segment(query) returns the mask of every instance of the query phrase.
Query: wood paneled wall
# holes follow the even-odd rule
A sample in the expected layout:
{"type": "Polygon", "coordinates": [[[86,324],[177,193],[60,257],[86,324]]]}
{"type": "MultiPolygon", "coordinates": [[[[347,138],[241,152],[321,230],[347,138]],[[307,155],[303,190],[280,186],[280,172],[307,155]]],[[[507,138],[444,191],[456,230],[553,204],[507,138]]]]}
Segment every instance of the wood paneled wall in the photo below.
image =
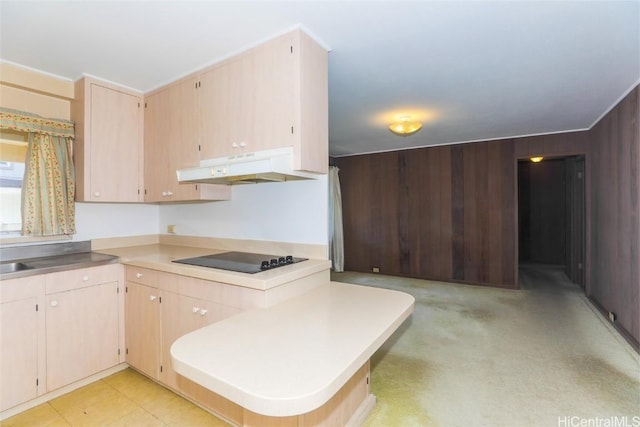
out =
{"type": "Polygon", "coordinates": [[[631,335],[637,347],[640,339],[640,184],[639,90],[637,86],[619,104],[594,126],[590,133],[593,170],[591,206],[591,285],[588,291],[590,297],[596,300],[605,310],[617,314],[617,324],[631,335]]]}
{"type": "Polygon", "coordinates": [[[343,198],[346,270],[371,272],[373,267],[379,267],[381,273],[448,281],[457,281],[513,288],[517,286],[516,161],[535,154],[555,157],[584,156],[584,161],[570,166],[570,171],[583,173],[584,183],[572,185],[572,205],[586,204],[584,218],[577,214],[569,223],[571,227],[584,227],[585,235],[571,234],[576,240],[568,241],[567,263],[577,261],[568,267],[567,274],[577,283],[584,282],[586,294],[605,310],[616,314],[618,327],[638,349],[640,338],[640,134],[639,91],[638,86],[589,131],[546,135],[491,142],[485,142],[336,158],[333,162],[339,167],[343,198]],[[576,250],[584,238],[586,250],[583,255],[576,250]],[[579,272],[580,258],[586,268],[579,272]]]}
{"type": "Polygon", "coordinates": [[[515,169],[513,141],[501,141],[437,147],[340,158],[333,160],[339,168],[342,190],[346,270],[368,272],[376,268],[383,274],[441,280],[447,280],[512,288],[516,288],[515,169]]]}

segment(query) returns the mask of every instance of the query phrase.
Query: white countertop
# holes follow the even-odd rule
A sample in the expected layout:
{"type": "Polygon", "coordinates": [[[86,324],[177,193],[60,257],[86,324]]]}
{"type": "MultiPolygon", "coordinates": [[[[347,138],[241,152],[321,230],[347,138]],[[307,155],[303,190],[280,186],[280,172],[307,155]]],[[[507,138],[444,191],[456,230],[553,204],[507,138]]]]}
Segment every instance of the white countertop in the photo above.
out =
{"type": "Polygon", "coordinates": [[[247,311],[190,333],[176,340],[171,348],[173,368],[180,374],[249,410],[266,416],[289,416],[307,413],[325,404],[373,354],[413,311],[414,299],[411,295],[397,291],[335,282],[330,282],[292,299],[272,307],[247,311]]]}
{"type": "Polygon", "coordinates": [[[309,259],[305,261],[271,270],[264,271],[256,274],[250,274],[205,267],[174,263],[173,260],[226,252],[225,250],[154,244],[148,245],[100,250],[99,252],[117,256],[122,264],[158,270],[176,274],[235,285],[260,290],[268,290],[284,284],[330,268],[331,262],[327,260],[309,259]]]}

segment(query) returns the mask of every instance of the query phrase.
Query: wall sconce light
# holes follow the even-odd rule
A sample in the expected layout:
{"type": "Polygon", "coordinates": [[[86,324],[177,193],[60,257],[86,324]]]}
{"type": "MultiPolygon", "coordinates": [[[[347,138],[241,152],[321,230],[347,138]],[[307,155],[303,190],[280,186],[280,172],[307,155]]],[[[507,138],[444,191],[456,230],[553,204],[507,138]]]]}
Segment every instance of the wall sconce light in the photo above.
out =
{"type": "Polygon", "coordinates": [[[419,131],[422,127],[422,123],[415,121],[411,120],[410,116],[403,116],[398,119],[400,120],[389,125],[389,130],[393,133],[400,136],[407,136],[415,133],[419,131]]]}
{"type": "Polygon", "coordinates": [[[530,161],[534,163],[538,163],[542,161],[544,157],[540,156],[530,157],[530,161]]]}

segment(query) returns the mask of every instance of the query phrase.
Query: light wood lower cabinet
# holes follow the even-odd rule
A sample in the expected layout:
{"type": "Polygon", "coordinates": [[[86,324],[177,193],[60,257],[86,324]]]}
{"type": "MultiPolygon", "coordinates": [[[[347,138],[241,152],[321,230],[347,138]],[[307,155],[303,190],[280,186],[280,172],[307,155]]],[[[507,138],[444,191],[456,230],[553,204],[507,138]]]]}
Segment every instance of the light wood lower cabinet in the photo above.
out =
{"type": "Polygon", "coordinates": [[[46,291],[46,335],[47,351],[46,355],[47,391],[54,390],[116,365],[119,363],[119,331],[118,264],[71,270],[45,275],[46,291]]]}
{"type": "Polygon", "coordinates": [[[39,357],[38,344],[38,337],[42,332],[38,326],[38,319],[42,313],[37,311],[38,297],[30,297],[0,304],[0,323],[1,327],[0,336],[0,411],[37,397],[38,393],[39,379],[38,361],[39,357]]]}
{"type": "Polygon", "coordinates": [[[223,312],[217,304],[204,300],[181,295],[170,292],[163,292],[160,306],[161,316],[161,367],[160,380],[174,389],[179,387],[178,375],[171,366],[170,348],[175,340],[188,333],[224,318],[223,312]]]}
{"type": "Polygon", "coordinates": [[[369,381],[370,373],[370,361],[367,361],[347,382],[337,393],[322,406],[310,412],[301,415],[285,417],[274,417],[258,414],[246,409],[243,412],[242,422],[238,424],[244,427],[258,427],[262,426],[277,427],[341,427],[347,425],[360,425],[359,421],[364,421],[364,417],[359,417],[358,411],[367,411],[361,407],[369,405],[370,410],[375,400],[370,393],[369,381]]]}
{"type": "Polygon", "coordinates": [[[127,355],[127,363],[144,374],[208,408],[229,421],[238,424],[242,416],[242,408],[176,373],[171,366],[170,348],[174,341],[185,334],[240,312],[243,304],[253,304],[250,298],[245,298],[233,291],[224,292],[224,284],[206,281],[143,268],[126,267],[125,323],[127,355]]]}
{"type": "Polygon", "coordinates": [[[152,378],[158,381],[160,368],[159,355],[160,338],[159,334],[160,324],[159,290],[157,288],[127,281],[126,285],[125,306],[126,359],[127,363],[152,378]]]}
{"type": "Polygon", "coordinates": [[[127,361],[129,365],[153,379],[201,405],[233,425],[240,426],[294,426],[299,427],[322,426],[344,426],[371,397],[369,389],[369,362],[365,363],[351,379],[323,406],[306,414],[289,417],[270,417],[254,413],[176,373],[172,368],[170,350],[176,339],[190,332],[226,318],[246,309],[264,306],[265,302],[263,292],[149,269],[126,266],[125,270],[126,286],[125,304],[126,308],[127,361]]]}
{"type": "Polygon", "coordinates": [[[179,338],[188,333],[225,318],[237,312],[238,310],[208,301],[165,291],[161,293],[162,297],[161,304],[161,364],[160,381],[175,390],[209,408],[228,420],[237,422],[241,417],[242,411],[240,407],[203,387],[176,373],[172,366],[170,353],[171,345],[179,338]]]}
{"type": "Polygon", "coordinates": [[[120,264],[107,265],[0,281],[0,412],[114,366],[119,363],[119,317],[121,312],[118,293],[120,264]]]}
{"type": "Polygon", "coordinates": [[[117,281],[74,290],[47,295],[46,311],[47,367],[47,390],[50,391],[79,380],[118,364],[118,286],[117,281]]]}

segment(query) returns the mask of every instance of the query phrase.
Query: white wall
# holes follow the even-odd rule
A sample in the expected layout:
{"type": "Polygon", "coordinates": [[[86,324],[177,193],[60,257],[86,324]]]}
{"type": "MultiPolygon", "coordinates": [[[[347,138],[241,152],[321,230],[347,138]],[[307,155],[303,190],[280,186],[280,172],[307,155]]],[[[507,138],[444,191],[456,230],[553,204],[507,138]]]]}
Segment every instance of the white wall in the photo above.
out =
{"type": "Polygon", "coordinates": [[[101,238],[146,235],[159,233],[159,207],[155,205],[131,204],[86,203],[76,203],[76,228],[77,234],[73,237],[73,241],[82,241],[101,238]]]}
{"type": "Polygon", "coordinates": [[[160,207],[160,233],[165,234],[169,224],[176,226],[176,234],[181,235],[257,240],[318,244],[328,244],[327,217],[328,183],[327,176],[323,175],[318,179],[301,181],[239,185],[232,187],[232,201],[190,204],[166,205],[160,207]]]}
{"type": "Polygon", "coordinates": [[[76,203],[76,234],[73,241],[83,241],[101,238],[164,234],[169,224],[176,225],[176,234],[182,235],[270,241],[327,245],[328,241],[327,211],[328,189],[327,175],[315,180],[275,183],[252,184],[232,187],[232,201],[165,205],[93,203],[76,203]]]}

